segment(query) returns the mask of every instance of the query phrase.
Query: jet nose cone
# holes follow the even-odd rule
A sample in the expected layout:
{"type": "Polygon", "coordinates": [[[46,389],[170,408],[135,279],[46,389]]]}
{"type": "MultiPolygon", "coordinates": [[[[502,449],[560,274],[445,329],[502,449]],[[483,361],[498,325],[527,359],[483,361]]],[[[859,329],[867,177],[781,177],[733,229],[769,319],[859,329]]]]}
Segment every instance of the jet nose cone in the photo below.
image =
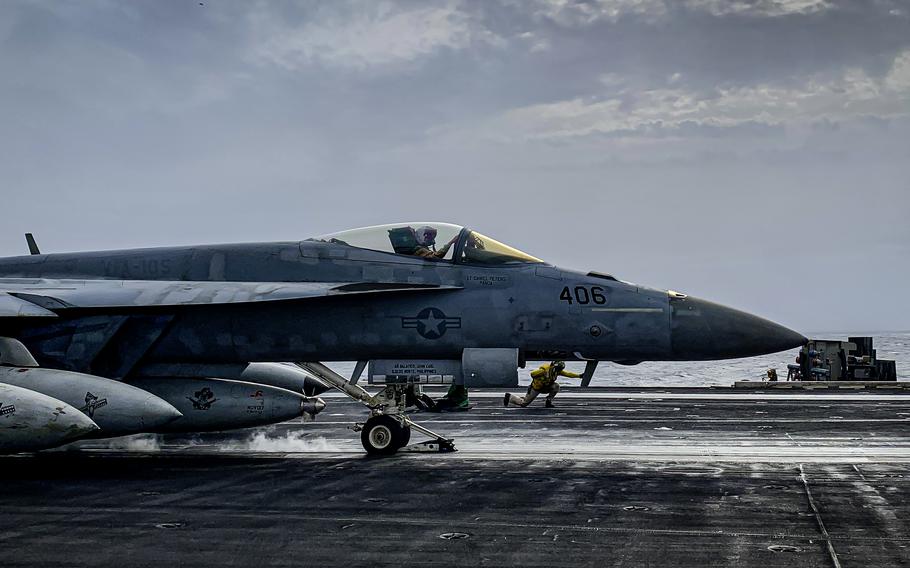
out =
{"type": "Polygon", "coordinates": [[[672,348],[675,358],[682,360],[705,360],[747,357],[777,352],[799,347],[809,341],[803,335],[778,324],[751,314],[696,298],[688,297],[671,297],[671,336],[672,348]]]}

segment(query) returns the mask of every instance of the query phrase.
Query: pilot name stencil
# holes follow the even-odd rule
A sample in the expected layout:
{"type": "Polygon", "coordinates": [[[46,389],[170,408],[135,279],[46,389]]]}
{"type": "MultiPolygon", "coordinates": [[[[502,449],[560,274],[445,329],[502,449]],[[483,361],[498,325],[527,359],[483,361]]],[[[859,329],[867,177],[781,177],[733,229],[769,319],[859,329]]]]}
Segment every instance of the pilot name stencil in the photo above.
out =
{"type": "Polygon", "coordinates": [[[11,404],[4,406],[2,402],[0,402],[0,416],[5,416],[14,414],[16,411],[16,406],[11,404]]]}
{"type": "Polygon", "coordinates": [[[497,275],[466,275],[465,281],[477,284],[483,286],[506,285],[511,283],[511,279],[507,276],[497,275]]]}
{"type": "Polygon", "coordinates": [[[91,418],[94,416],[96,409],[106,406],[108,402],[106,398],[100,399],[90,392],[86,392],[85,399],[85,405],[79,409],[81,411],[91,418]]]}
{"type": "Polygon", "coordinates": [[[427,339],[435,340],[444,336],[448,329],[461,329],[461,317],[447,317],[443,311],[438,308],[432,307],[428,307],[420,311],[416,317],[401,317],[402,329],[416,329],[419,335],[427,339]]]}
{"type": "Polygon", "coordinates": [[[194,393],[194,398],[186,397],[192,403],[194,410],[209,410],[213,403],[217,401],[213,392],[210,388],[206,387],[194,393]]]}

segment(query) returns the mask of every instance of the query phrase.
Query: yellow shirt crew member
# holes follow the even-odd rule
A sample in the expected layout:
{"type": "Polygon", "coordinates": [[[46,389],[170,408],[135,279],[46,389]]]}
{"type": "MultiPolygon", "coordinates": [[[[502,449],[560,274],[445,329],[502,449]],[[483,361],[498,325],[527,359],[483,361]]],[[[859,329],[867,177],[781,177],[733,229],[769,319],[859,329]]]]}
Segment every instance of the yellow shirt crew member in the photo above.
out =
{"type": "Polygon", "coordinates": [[[531,384],[525,396],[521,398],[508,392],[504,396],[504,407],[513,404],[524,407],[528,405],[541,393],[547,393],[546,407],[553,407],[553,400],[559,391],[559,385],[556,381],[558,377],[581,378],[581,375],[574,373],[565,370],[565,361],[557,360],[543,365],[530,373],[532,380],[531,384]]]}

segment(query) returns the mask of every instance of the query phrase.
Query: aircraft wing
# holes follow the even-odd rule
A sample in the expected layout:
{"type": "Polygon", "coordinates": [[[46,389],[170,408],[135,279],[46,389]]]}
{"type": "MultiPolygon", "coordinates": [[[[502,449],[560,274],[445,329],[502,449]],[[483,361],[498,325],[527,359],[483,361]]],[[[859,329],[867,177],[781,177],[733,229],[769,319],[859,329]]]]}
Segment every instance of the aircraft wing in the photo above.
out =
{"type": "Polygon", "coordinates": [[[315,299],[352,295],[365,295],[456,290],[461,287],[429,284],[356,282],[254,282],[169,281],[36,279],[0,279],[0,317],[53,317],[60,311],[74,309],[140,308],[238,304],[315,299]]]}
{"type": "Polygon", "coordinates": [[[0,318],[17,317],[55,317],[56,314],[31,302],[16,297],[5,292],[0,292],[0,318]]]}

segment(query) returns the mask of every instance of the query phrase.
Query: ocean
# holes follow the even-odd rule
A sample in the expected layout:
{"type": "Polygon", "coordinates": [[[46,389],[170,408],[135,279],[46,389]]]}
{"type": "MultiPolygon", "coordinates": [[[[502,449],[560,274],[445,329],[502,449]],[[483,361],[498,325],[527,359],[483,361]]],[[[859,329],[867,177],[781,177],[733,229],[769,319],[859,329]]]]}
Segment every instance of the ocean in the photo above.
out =
{"type": "MultiPolygon", "coordinates": [[[[626,366],[605,362],[598,365],[591,386],[729,386],[740,380],[761,380],[768,368],[775,368],[781,381],[786,379],[788,364],[795,361],[798,349],[756,357],[718,361],[684,362],[646,362],[633,366],[626,366]]],[[[814,332],[807,335],[812,338],[846,341],[849,336],[873,336],[878,358],[896,360],[898,380],[910,380],[910,331],[900,332],[814,332]]],[[[328,363],[330,367],[344,376],[351,377],[355,363],[347,362],[328,363]]],[[[520,384],[525,385],[531,382],[527,374],[541,363],[529,361],[527,367],[519,370],[520,384]]],[[[584,363],[568,362],[567,369],[580,374],[584,368],[584,363]]],[[[561,384],[571,385],[576,382],[571,379],[560,379],[561,384]]]]}

